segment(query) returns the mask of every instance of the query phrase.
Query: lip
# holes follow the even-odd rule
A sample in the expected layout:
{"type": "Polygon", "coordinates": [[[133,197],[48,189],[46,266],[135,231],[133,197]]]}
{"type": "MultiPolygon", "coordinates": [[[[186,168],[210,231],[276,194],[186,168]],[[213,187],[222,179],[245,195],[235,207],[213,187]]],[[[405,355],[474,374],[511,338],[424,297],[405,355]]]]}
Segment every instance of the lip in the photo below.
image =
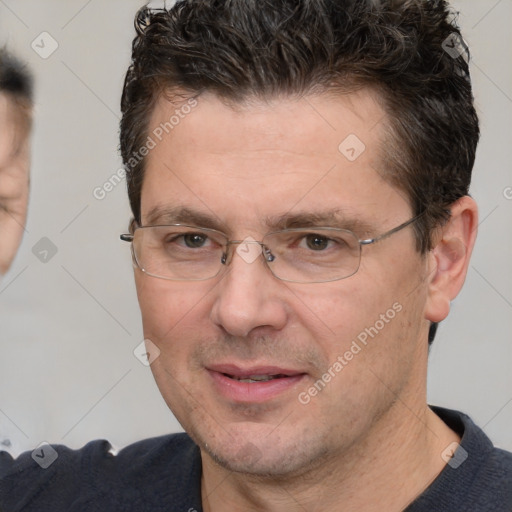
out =
{"type": "Polygon", "coordinates": [[[279,396],[294,387],[305,378],[306,374],[302,371],[293,369],[269,365],[248,367],[242,367],[232,364],[220,364],[210,366],[206,368],[217,392],[227,399],[231,401],[243,403],[263,403],[279,396]],[[280,375],[283,377],[263,382],[256,382],[250,383],[238,381],[227,376],[228,374],[237,378],[248,378],[252,375],[280,375]]]}

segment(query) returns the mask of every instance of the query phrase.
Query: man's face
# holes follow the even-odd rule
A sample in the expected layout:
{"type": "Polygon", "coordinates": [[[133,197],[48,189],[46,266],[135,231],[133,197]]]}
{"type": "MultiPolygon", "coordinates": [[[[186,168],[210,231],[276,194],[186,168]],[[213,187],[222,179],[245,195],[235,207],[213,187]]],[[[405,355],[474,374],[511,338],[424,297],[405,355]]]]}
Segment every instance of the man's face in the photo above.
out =
{"type": "Polygon", "coordinates": [[[20,111],[20,107],[16,105],[13,99],[4,94],[0,93],[0,238],[0,275],[7,271],[14,257],[20,243],[23,233],[26,219],[29,184],[29,133],[20,111]]]}
{"type": "MultiPolygon", "coordinates": [[[[162,280],[136,270],[136,281],[145,335],[162,351],[151,367],[160,391],[180,423],[208,455],[229,469],[256,474],[290,475],[322,463],[325,457],[346,454],[371,435],[373,427],[388,413],[410,415],[402,400],[413,410],[424,398],[420,391],[425,375],[425,339],[428,326],[425,316],[427,262],[416,252],[413,230],[409,227],[378,243],[363,248],[359,272],[346,279],[326,283],[300,284],[281,281],[274,277],[261,256],[250,264],[235,251],[230,264],[214,279],[191,282],[162,280]],[[241,382],[235,378],[269,374],[283,374],[270,382],[241,382]]],[[[283,99],[231,109],[211,94],[200,96],[198,103],[147,156],[147,167],[142,190],[141,225],[175,223],[176,219],[163,213],[167,209],[186,209],[206,217],[232,240],[260,239],[271,230],[268,219],[300,217],[304,219],[338,210],[339,222],[328,221],[331,227],[354,228],[359,239],[376,236],[408,220],[412,215],[406,196],[381,178],[382,164],[379,155],[384,114],[370,93],[364,91],[340,97],[313,96],[297,100],[283,99]]],[[[177,107],[161,99],[152,116],[149,132],[172,117],[177,107]]],[[[179,223],[198,225],[193,218],[184,217],[179,223]]]]}

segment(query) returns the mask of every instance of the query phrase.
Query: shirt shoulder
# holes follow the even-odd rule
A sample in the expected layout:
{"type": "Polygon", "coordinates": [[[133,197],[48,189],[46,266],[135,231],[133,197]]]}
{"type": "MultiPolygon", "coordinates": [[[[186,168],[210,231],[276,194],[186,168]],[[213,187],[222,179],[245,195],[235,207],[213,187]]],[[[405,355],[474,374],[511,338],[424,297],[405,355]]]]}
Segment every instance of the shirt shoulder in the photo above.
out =
{"type": "Polygon", "coordinates": [[[499,511],[508,512],[512,511],[512,453],[498,448],[494,447],[486,458],[478,472],[476,472],[471,492],[468,498],[468,503],[472,501],[475,511],[491,511],[495,512],[499,511]]]}
{"type": "Polygon", "coordinates": [[[435,413],[451,428],[461,436],[461,441],[443,470],[425,492],[407,508],[405,512],[452,512],[456,511],[473,512],[512,512],[512,453],[495,447],[483,431],[466,415],[460,412],[432,406],[435,413]]]}
{"type": "Polygon", "coordinates": [[[30,511],[44,512],[112,510],[141,511],[173,510],[168,504],[187,510],[200,503],[201,458],[199,450],[187,434],[174,434],[140,441],[128,446],[115,455],[110,444],[103,440],[92,441],[79,450],[74,450],[58,445],[42,447],[32,452],[27,452],[14,459],[7,452],[0,452],[0,508],[3,512],[30,511]]]}

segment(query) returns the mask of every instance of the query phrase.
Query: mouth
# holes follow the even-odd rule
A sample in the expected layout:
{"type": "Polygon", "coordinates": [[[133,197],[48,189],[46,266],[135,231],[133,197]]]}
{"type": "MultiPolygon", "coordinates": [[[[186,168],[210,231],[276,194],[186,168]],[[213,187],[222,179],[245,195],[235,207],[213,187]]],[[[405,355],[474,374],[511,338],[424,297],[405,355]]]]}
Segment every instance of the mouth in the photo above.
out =
{"type": "Polygon", "coordinates": [[[237,380],[237,381],[246,383],[265,382],[272,380],[283,378],[287,378],[288,376],[283,374],[271,375],[262,374],[250,375],[247,377],[239,377],[225,373],[223,375],[233,380],[237,380]]]}
{"type": "Polygon", "coordinates": [[[303,371],[271,366],[264,366],[245,368],[230,364],[214,365],[207,368],[208,373],[214,384],[214,388],[222,397],[234,402],[259,403],[273,399],[289,391],[308,375],[303,371]]]}

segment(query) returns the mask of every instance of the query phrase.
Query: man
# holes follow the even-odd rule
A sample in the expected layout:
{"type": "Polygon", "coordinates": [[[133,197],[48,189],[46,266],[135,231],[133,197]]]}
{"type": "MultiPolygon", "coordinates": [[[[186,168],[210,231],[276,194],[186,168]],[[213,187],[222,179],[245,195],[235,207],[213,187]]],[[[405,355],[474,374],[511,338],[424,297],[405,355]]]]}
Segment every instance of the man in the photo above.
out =
{"type": "Polygon", "coordinates": [[[168,11],[141,10],[136,19],[137,35],[122,98],[121,146],[133,215],[130,232],[121,238],[131,243],[148,359],[163,397],[187,433],[143,441],[112,455],[107,442],[93,442],[78,452],[54,446],[58,459],[42,471],[28,453],[14,462],[7,454],[0,461],[0,503],[5,510],[268,511],[506,511],[512,508],[512,455],[493,447],[483,432],[464,414],[426,405],[426,374],[429,343],[464,281],[477,229],[477,206],[467,194],[479,134],[463,43],[444,2],[398,1],[283,0],[274,3],[251,0],[180,1],[168,11]]]}
{"type": "Polygon", "coordinates": [[[4,49],[0,49],[0,238],[0,276],[5,274],[9,268],[15,255],[23,235],[27,211],[29,180],[30,154],[29,141],[31,122],[32,96],[32,82],[31,78],[23,66],[4,49]]]}

